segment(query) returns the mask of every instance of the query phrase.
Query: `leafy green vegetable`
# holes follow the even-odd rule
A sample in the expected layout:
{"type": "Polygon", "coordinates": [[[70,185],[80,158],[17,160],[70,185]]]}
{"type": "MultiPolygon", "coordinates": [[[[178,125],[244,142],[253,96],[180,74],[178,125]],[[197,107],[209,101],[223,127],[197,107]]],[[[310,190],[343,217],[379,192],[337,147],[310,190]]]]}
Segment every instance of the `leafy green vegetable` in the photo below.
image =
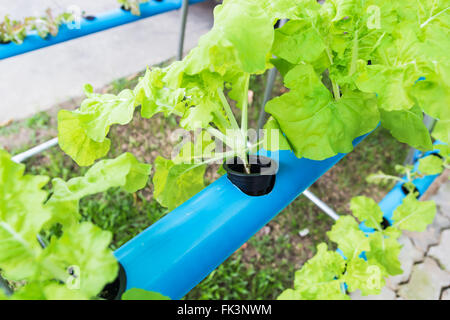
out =
{"type": "Polygon", "coordinates": [[[402,274],[401,264],[398,258],[401,248],[401,246],[395,237],[388,237],[382,232],[374,232],[369,236],[370,250],[366,252],[366,256],[369,262],[369,263],[378,265],[384,269],[387,274],[391,275],[395,275],[402,274]]]}
{"type": "Polygon", "coordinates": [[[379,228],[381,222],[383,218],[383,213],[377,203],[373,199],[362,196],[352,198],[350,205],[353,215],[361,221],[364,221],[366,226],[370,228],[379,228]]]}
{"type": "Polygon", "coordinates": [[[427,156],[427,157],[419,159],[419,163],[418,170],[422,173],[426,175],[433,175],[441,173],[443,170],[443,165],[444,163],[442,159],[437,156],[433,155],[432,155],[427,156]]]}
{"type": "Polygon", "coordinates": [[[49,178],[42,176],[36,176],[24,175],[25,166],[13,162],[7,152],[0,149],[0,257],[0,267],[3,271],[6,278],[13,280],[18,280],[29,277],[37,271],[38,267],[37,256],[42,252],[36,237],[44,224],[50,217],[50,212],[44,208],[43,204],[47,197],[47,193],[41,189],[47,182],[49,178]]]}
{"type": "Polygon", "coordinates": [[[264,134],[263,147],[267,150],[273,151],[280,150],[290,150],[291,148],[287,139],[283,136],[278,123],[272,116],[266,123],[264,127],[264,134]]]}
{"type": "Polygon", "coordinates": [[[122,300],[169,300],[171,299],[161,294],[156,292],[152,292],[137,288],[132,288],[128,290],[122,295],[122,300]]]}
{"type": "Polygon", "coordinates": [[[64,225],[69,225],[75,222],[79,219],[78,210],[78,201],[85,196],[98,193],[103,192],[112,187],[121,187],[126,191],[132,193],[143,188],[147,185],[148,180],[151,170],[151,166],[146,164],[140,163],[131,153],[125,153],[115,159],[100,161],[90,168],[83,177],[77,177],[65,182],[58,178],[52,179],[53,189],[53,195],[45,205],[54,213],[50,223],[58,222],[64,225]]]}
{"type": "Polygon", "coordinates": [[[118,271],[118,264],[109,247],[112,237],[111,233],[100,229],[88,221],[79,223],[78,200],[86,195],[104,191],[110,187],[121,186],[131,193],[145,186],[150,172],[150,166],[140,163],[130,154],[125,154],[116,159],[101,161],[91,168],[84,177],[74,178],[66,182],[56,178],[53,182],[55,191],[48,201],[49,194],[41,188],[48,183],[49,177],[24,175],[24,165],[13,162],[7,152],[0,148],[0,268],[4,277],[9,280],[19,281],[24,284],[15,290],[10,299],[88,299],[96,297],[106,284],[114,280],[118,271]],[[38,235],[53,228],[57,223],[61,223],[61,234],[52,236],[49,245],[43,248],[38,241],[38,235]]]}
{"type": "Polygon", "coordinates": [[[379,121],[374,95],[366,94],[359,92],[345,92],[340,100],[335,100],[316,74],[311,65],[301,64],[289,71],[285,78],[285,84],[291,91],[268,102],[266,109],[277,121],[297,156],[318,160],[322,160],[335,155],[340,152],[350,152],[353,148],[352,141],[357,137],[374,129],[379,121]]]}
{"type": "Polygon", "coordinates": [[[151,71],[147,68],[145,75],[140,80],[134,91],[137,103],[141,105],[141,115],[145,118],[150,118],[158,112],[163,112],[167,116],[173,113],[182,115],[184,111],[184,104],[182,101],[185,95],[183,89],[172,90],[164,86],[163,78],[166,74],[162,69],[156,68],[151,71]]]}
{"type": "Polygon", "coordinates": [[[385,283],[381,269],[377,265],[373,265],[361,258],[355,258],[350,260],[347,264],[347,268],[346,273],[342,278],[348,286],[348,289],[351,293],[357,289],[361,290],[362,295],[378,294],[384,285],[385,283]]]}
{"type": "Polygon", "coordinates": [[[357,257],[364,251],[369,250],[369,241],[365,234],[359,229],[359,226],[355,219],[349,216],[345,216],[340,218],[339,218],[335,224],[332,228],[327,234],[331,241],[335,242],[342,251],[345,257],[351,259],[357,257]]]}
{"type": "Polygon", "coordinates": [[[409,194],[404,200],[402,204],[395,210],[393,216],[394,224],[397,228],[410,231],[423,231],[427,228],[425,227],[432,222],[436,213],[436,204],[432,201],[418,201],[413,194],[409,194]]]}
{"type": "Polygon", "coordinates": [[[29,16],[24,18],[23,21],[13,20],[7,14],[4,19],[0,24],[0,43],[7,43],[10,41],[20,45],[31,31],[35,31],[41,38],[46,39],[49,35],[56,36],[59,32],[60,26],[64,23],[70,23],[74,21],[75,17],[71,12],[64,12],[54,17],[50,8],[45,11],[45,15],[38,17],[29,16]]]}
{"type": "Polygon", "coordinates": [[[141,13],[140,8],[140,4],[149,2],[149,0],[117,0],[119,4],[121,4],[125,10],[127,10],[131,11],[131,13],[135,15],[140,16],[141,13]]]}
{"type": "MultiPolygon", "coordinates": [[[[136,105],[141,105],[141,116],[148,118],[157,113],[179,116],[179,125],[186,130],[204,129],[217,140],[221,140],[231,149],[230,153],[216,154],[217,157],[238,156],[246,163],[246,153],[262,144],[265,148],[276,149],[267,145],[278,140],[278,149],[293,149],[296,156],[319,160],[352,150],[354,139],[373,130],[380,121],[397,139],[423,151],[432,149],[431,138],[423,122],[423,113],[439,119],[434,135],[444,142],[448,141],[448,101],[450,66],[447,60],[449,7],[444,1],[430,0],[420,3],[410,0],[403,3],[371,0],[325,1],[322,5],[313,0],[228,0],[214,9],[214,26],[199,42],[183,61],[178,61],[165,68],[149,69],[133,91],[125,90],[117,96],[93,94],[91,86],[86,89],[88,97],[78,110],[69,113],[62,110],[59,121],[60,145],[79,165],[90,165],[109,150],[109,141],[106,136],[111,125],[129,123],[136,105]],[[247,125],[249,78],[252,74],[261,74],[274,65],[279,69],[290,91],[266,103],[266,109],[272,116],[265,128],[280,130],[279,134],[269,135],[248,148],[247,125]],[[240,128],[234,118],[230,100],[242,111],[240,128]],[[290,19],[283,27],[273,30],[274,23],[280,19],[290,19]]],[[[170,202],[161,185],[155,188],[160,191],[159,201],[172,208],[189,196],[176,196],[170,202]]],[[[181,193],[192,196],[202,184],[194,183],[190,192],[185,184],[181,193]]],[[[125,6],[137,8],[138,1],[124,1],[125,6]]],[[[184,169],[172,172],[185,174],[184,169]]]]}
{"type": "Polygon", "coordinates": [[[80,165],[91,165],[95,159],[105,155],[109,148],[110,143],[106,136],[111,125],[116,124],[124,125],[130,122],[132,118],[136,102],[136,98],[133,92],[127,89],[122,91],[118,96],[107,94],[94,94],[92,86],[86,84],[85,91],[87,98],[83,102],[78,110],[70,112],[64,110],[60,111],[58,118],[60,146],[67,153],[80,165]]]}
{"type": "Polygon", "coordinates": [[[162,205],[172,210],[193,196],[204,188],[204,183],[203,178],[206,167],[205,165],[191,164],[177,164],[170,160],[159,157],[155,160],[155,168],[156,172],[153,178],[153,182],[155,186],[154,196],[162,205]]]}
{"type": "Polygon", "coordinates": [[[381,110],[381,117],[382,125],[389,130],[394,137],[401,142],[407,143],[416,148],[424,151],[432,149],[432,141],[428,130],[423,121],[423,114],[419,107],[416,106],[408,110],[393,111],[389,112],[381,110]]]}
{"type": "Polygon", "coordinates": [[[278,299],[303,299],[308,300],[349,299],[343,288],[343,283],[338,278],[345,269],[345,262],[341,255],[335,252],[328,251],[326,244],[322,243],[317,246],[317,254],[304,265],[301,270],[297,271],[295,275],[294,290],[289,289],[282,293],[278,299]]]}
{"type": "Polygon", "coordinates": [[[436,124],[433,130],[433,137],[434,137],[444,143],[450,144],[450,120],[445,121],[441,120],[436,123],[436,124]]]}
{"type": "Polygon", "coordinates": [[[384,229],[381,225],[383,214],[380,207],[371,199],[363,196],[352,198],[351,203],[351,208],[355,216],[360,220],[364,220],[367,226],[373,228],[373,232],[365,234],[361,231],[355,219],[349,216],[343,216],[338,219],[332,229],[327,233],[331,241],[337,243],[345,258],[336,252],[328,251],[325,243],[318,245],[318,253],[304,265],[295,275],[294,288],[285,290],[277,299],[349,299],[342,287],[346,286],[349,293],[359,289],[362,295],[368,295],[379,294],[385,283],[385,276],[396,275],[403,273],[398,257],[401,250],[401,246],[397,239],[402,235],[400,229],[415,231],[423,231],[433,220],[436,208],[433,202],[420,202],[411,193],[394,212],[395,224],[384,229]]]}
{"type": "MultiPolygon", "coordinates": [[[[45,248],[42,258],[44,265],[49,264],[62,270],[70,270],[72,277],[79,281],[79,288],[76,288],[87,297],[93,297],[99,293],[107,283],[112,282],[115,278],[118,271],[118,264],[111,251],[108,247],[112,239],[112,233],[105,231],[88,222],[84,222],[80,224],[73,225],[65,229],[63,234],[59,239],[52,238],[49,246],[45,248]]],[[[47,276],[45,272],[39,276],[49,278],[53,275],[51,271],[47,276]]]]}
{"type": "Polygon", "coordinates": [[[88,166],[93,164],[95,160],[104,157],[109,150],[111,141],[106,138],[101,142],[97,142],[89,138],[84,130],[81,126],[81,122],[72,112],[65,110],[61,110],[58,114],[58,141],[60,148],[81,166],[88,166]]]}

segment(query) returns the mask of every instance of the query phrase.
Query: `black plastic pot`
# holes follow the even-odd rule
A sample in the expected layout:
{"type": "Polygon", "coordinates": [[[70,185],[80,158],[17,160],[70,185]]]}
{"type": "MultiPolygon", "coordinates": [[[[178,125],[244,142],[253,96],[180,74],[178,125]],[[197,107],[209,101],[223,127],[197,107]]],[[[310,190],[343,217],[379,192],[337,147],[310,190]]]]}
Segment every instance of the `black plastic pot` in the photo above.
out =
{"type": "MultiPolygon", "coordinates": [[[[406,186],[404,185],[406,184],[402,184],[401,187],[402,192],[406,195],[409,195],[410,193],[410,192],[406,186]]],[[[418,198],[421,196],[421,195],[419,191],[416,186],[414,186],[414,190],[413,191],[417,199],[418,198]]]]}
{"type": "Polygon", "coordinates": [[[100,294],[100,297],[105,299],[108,300],[120,300],[123,293],[125,292],[126,288],[127,281],[126,280],[126,274],[125,270],[122,265],[119,262],[119,271],[117,276],[115,280],[112,282],[106,285],[100,294]]]}
{"type": "Polygon", "coordinates": [[[251,196],[261,196],[270,193],[275,185],[276,175],[278,168],[278,164],[272,159],[264,156],[248,155],[248,161],[250,165],[250,174],[245,172],[244,165],[241,159],[237,157],[224,163],[223,167],[227,172],[228,179],[244,193],[251,196]]]}

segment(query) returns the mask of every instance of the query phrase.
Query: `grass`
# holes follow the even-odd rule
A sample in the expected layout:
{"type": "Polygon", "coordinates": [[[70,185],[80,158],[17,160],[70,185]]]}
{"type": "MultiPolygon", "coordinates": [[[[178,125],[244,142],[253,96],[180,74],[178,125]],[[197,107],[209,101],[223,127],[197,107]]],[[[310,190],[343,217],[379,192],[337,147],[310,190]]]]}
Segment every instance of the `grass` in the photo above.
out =
{"type": "MultiPolygon", "coordinates": [[[[325,234],[331,228],[333,221],[304,196],[300,196],[223,263],[187,295],[185,299],[275,299],[284,288],[292,287],[294,272],[307,260],[315,254],[317,243],[326,242],[331,246],[325,234]],[[308,235],[299,235],[306,230],[308,235]]],[[[381,170],[387,173],[395,173],[394,166],[405,158],[408,148],[394,140],[385,129],[379,128],[370,135],[351,153],[318,180],[310,189],[314,193],[340,214],[349,214],[348,203],[353,196],[366,195],[373,197],[379,202],[390,187],[370,186],[364,181],[367,174],[381,170]]],[[[152,197],[152,188],[150,184],[147,188],[134,194],[128,194],[116,188],[101,194],[88,197],[81,201],[80,208],[83,219],[91,221],[114,234],[112,249],[116,249],[167,213],[152,197]]],[[[151,164],[158,155],[169,157],[173,143],[170,138],[170,134],[177,126],[177,120],[174,116],[166,119],[158,115],[147,121],[136,114],[134,120],[127,126],[113,126],[109,136],[113,143],[108,157],[113,158],[126,151],[133,153],[140,160],[151,164]]],[[[0,128],[0,143],[23,141],[23,144],[13,143],[7,148],[14,154],[56,135],[56,114],[59,106],[48,112],[38,114],[29,119],[0,128]]],[[[79,167],[56,147],[27,161],[27,171],[34,174],[41,174],[68,179],[85,173],[87,169],[79,167]]],[[[254,95],[249,114],[250,128],[255,126],[262,101],[265,83],[265,75],[251,78],[251,85],[254,95]]],[[[131,77],[118,79],[102,91],[116,93],[126,88],[134,88],[141,73],[131,77]]],[[[284,90],[279,77],[274,88],[274,95],[280,95],[284,90]]],[[[217,176],[209,174],[207,180],[213,181],[217,176]]],[[[80,100],[71,102],[69,106],[77,105],[80,100]]],[[[51,183],[46,188],[51,189],[51,183]]]]}

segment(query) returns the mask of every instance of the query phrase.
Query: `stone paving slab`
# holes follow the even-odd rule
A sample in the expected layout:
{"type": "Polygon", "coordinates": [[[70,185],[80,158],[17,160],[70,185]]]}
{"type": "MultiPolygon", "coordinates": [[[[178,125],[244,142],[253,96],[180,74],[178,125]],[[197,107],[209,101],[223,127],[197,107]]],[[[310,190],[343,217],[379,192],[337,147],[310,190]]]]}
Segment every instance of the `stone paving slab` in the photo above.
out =
{"type": "Polygon", "coordinates": [[[441,300],[450,300],[450,288],[448,288],[444,290],[441,297],[441,300]]]}
{"type": "Polygon", "coordinates": [[[445,270],[450,271],[450,229],[446,229],[441,235],[440,244],[436,246],[431,247],[428,253],[429,256],[434,258],[439,262],[441,267],[445,270]]]}
{"type": "MultiPolygon", "coordinates": [[[[450,218],[450,183],[446,181],[446,183],[442,185],[442,186],[436,194],[430,198],[430,199],[435,201],[441,213],[447,217],[449,220],[450,218]]],[[[447,172],[450,171],[450,170],[447,170],[447,172]]]]}
{"type": "Polygon", "coordinates": [[[440,268],[436,261],[430,258],[426,258],[423,263],[418,264],[413,267],[413,269],[410,280],[405,284],[400,286],[398,293],[399,296],[404,299],[423,300],[437,300],[440,298],[442,289],[450,284],[450,274],[440,268]]]}
{"type": "Polygon", "coordinates": [[[350,298],[353,300],[394,300],[396,297],[396,292],[392,290],[386,286],[380,291],[382,292],[378,295],[374,295],[362,296],[360,290],[357,290],[351,293],[350,294],[350,298]]]}

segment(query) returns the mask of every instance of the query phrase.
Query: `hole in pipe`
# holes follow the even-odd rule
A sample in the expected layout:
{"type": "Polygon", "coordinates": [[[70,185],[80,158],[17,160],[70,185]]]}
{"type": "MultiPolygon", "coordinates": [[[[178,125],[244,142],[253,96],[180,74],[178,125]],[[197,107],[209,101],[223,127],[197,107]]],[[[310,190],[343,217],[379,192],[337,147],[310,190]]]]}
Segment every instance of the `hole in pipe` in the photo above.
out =
{"type": "Polygon", "coordinates": [[[384,216],[383,219],[381,223],[381,226],[383,230],[384,230],[391,226],[391,224],[384,216]]]}
{"type": "Polygon", "coordinates": [[[84,16],[83,18],[89,21],[92,21],[96,19],[96,16],[92,15],[86,15],[88,16],[84,16]]]}
{"type": "MultiPolygon", "coordinates": [[[[402,184],[401,188],[402,192],[406,195],[409,195],[411,192],[406,185],[406,183],[405,183],[403,184],[402,184]]],[[[416,186],[414,186],[413,192],[416,198],[418,199],[420,197],[420,193],[416,186]]]]}

